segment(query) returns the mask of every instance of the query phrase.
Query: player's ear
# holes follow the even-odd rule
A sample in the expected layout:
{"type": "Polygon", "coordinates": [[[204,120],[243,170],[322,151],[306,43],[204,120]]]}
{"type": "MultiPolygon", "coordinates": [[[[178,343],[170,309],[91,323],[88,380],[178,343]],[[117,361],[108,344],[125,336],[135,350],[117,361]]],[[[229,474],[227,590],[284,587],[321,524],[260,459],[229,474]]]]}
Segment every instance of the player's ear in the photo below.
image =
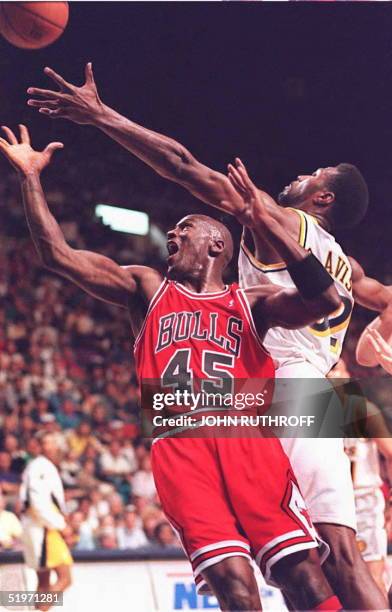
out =
{"type": "Polygon", "coordinates": [[[327,206],[331,204],[335,201],[335,194],[331,191],[319,191],[314,194],[313,201],[315,205],[320,206],[327,206]]]}
{"type": "Polygon", "coordinates": [[[223,252],[224,248],[224,241],[220,239],[212,239],[210,243],[209,250],[209,254],[215,257],[219,255],[223,252]]]}

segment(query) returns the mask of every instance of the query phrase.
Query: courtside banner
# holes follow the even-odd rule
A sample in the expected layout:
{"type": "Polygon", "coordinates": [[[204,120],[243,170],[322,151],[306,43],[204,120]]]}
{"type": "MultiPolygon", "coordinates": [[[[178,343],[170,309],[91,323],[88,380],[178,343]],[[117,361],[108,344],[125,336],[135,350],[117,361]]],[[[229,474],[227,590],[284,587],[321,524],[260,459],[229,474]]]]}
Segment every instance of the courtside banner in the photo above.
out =
{"type": "Polygon", "coordinates": [[[214,379],[187,379],[184,385],[181,381],[143,380],[141,384],[141,428],[143,436],[151,438],[180,437],[215,437],[219,438],[242,437],[335,438],[390,437],[392,429],[392,416],[389,405],[392,394],[392,376],[357,380],[351,379],[302,378],[298,379],[237,379],[225,377],[214,379]]]}

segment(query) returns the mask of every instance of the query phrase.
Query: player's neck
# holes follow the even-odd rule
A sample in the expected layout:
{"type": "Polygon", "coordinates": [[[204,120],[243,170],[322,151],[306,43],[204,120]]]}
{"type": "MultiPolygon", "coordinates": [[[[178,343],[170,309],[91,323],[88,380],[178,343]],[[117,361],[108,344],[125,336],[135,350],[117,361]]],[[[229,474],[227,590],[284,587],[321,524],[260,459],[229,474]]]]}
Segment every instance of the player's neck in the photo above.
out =
{"type": "Polygon", "coordinates": [[[318,225],[328,232],[332,234],[332,225],[326,215],[322,213],[317,209],[311,206],[308,206],[306,202],[298,205],[294,207],[310,215],[317,221],[318,225]]]}
{"type": "Polygon", "coordinates": [[[178,282],[191,292],[196,293],[213,293],[221,291],[225,289],[225,286],[223,282],[222,278],[218,279],[210,278],[199,278],[197,279],[178,279],[177,283],[178,282]]]}

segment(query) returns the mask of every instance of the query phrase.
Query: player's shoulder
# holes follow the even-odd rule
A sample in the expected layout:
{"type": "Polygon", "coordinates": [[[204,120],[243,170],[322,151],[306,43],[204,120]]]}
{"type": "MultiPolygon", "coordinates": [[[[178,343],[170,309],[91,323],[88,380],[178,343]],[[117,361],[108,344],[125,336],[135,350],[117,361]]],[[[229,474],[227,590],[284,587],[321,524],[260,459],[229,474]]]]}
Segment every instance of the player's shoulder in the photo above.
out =
{"type": "Polygon", "coordinates": [[[354,282],[364,277],[365,275],[364,271],[362,267],[356,259],[351,256],[348,256],[348,259],[351,266],[352,272],[352,279],[354,282]]]}
{"type": "Polygon", "coordinates": [[[148,299],[152,299],[152,298],[164,281],[163,275],[155,269],[148,266],[138,265],[123,265],[121,267],[124,271],[132,279],[136,282],[138,290],[142,292],[148,299]]]}
{"type": "Polygon", "coordinates": [[[42,455],[41,455],[31,460],[28,465],[26,469],[29,473],[33,475],[41,473],[47,473],[56,469],[53,463],[46,458],[42,455]]]}

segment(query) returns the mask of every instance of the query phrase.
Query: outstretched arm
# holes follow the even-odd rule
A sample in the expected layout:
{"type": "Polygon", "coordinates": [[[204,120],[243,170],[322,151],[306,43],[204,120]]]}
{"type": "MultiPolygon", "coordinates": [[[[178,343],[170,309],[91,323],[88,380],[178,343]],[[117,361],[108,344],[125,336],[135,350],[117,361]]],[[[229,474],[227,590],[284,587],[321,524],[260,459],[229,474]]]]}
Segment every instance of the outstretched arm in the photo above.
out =
{"type": "Polygon", "coordinates": [[[7,139],[0,138],[0,150],[18,172],[21,185],[26,216],[31,235],[40,258],[45,266],[71,280],[95,297],[127,308],[137,290],[146,296],[146,301],[152,297],[160,282],[159,274],[150,268],[139,266],[122,267],[109,258],[93,252],[73,249],[66,242],[59,225],[49,210],[40,180],[41,171],[48,165],[55,150],[63,147],[62,143],[51,143],[41,152],[33,150],[30,144],[30,138],[27,127],[20,125],[20,143],[10,128],[2,127],[7,139]]]}
{"type": "Polygon", "coordinates": [[[358,262],[354,258],[349,257],[350,263],[352,267],[352,272],[353,294],[355,301],[359,304],[371,310],[381,312],[389,306],[392,302],[392,287],[385,285],[373,278],[366,276],[365,272],[358,262]]]}
{"type": "Polygon", "coordinates": [[[321,318],[331,314],[340,307],[341,301],[330,276],[319,261],[311,254],[299,245],[287,232],[269,213],[264,199],[249,177],[245,167],[241,162],[237,167],[231,166],[229,170],[229,180],[246,203],[250,210],[250,215],[248,227],[257,234],[264,237],[279,254],[287,265],[287,269],[298,289],[283,289],[270,283],[247,290],[247,294],[257,320],[259,331],[265,332],[270,326],[280,326],[288,328],[300,328],[321,318]]]}
{"type": "MultiPolygon", "coordinates": [[[[77,123],[94,125],[151,167],[160,175],[179,184],[203,201],[227,213],[235,215],[241,223],[246,217],[246,209],[243,201],[224,174],[215,171],[199,162],[183,145],[168,137],[145,128],[126,118],[104,104],[99,97],[93,75],[91,63],[86,65],[85,75],[86,81],[82,87],[77,87],[67,82],[49,67],[44,71],[60,87],[60,91],[55,91],[37,88],[29,88],[27,93],[44,99],[30,99],[27,104],[39,108],[39,112],[51,118],[66,118],[77,123]]],[[[289,217],[272,199],[267,203],[271,214],[284,225],[289,217]]]]}

